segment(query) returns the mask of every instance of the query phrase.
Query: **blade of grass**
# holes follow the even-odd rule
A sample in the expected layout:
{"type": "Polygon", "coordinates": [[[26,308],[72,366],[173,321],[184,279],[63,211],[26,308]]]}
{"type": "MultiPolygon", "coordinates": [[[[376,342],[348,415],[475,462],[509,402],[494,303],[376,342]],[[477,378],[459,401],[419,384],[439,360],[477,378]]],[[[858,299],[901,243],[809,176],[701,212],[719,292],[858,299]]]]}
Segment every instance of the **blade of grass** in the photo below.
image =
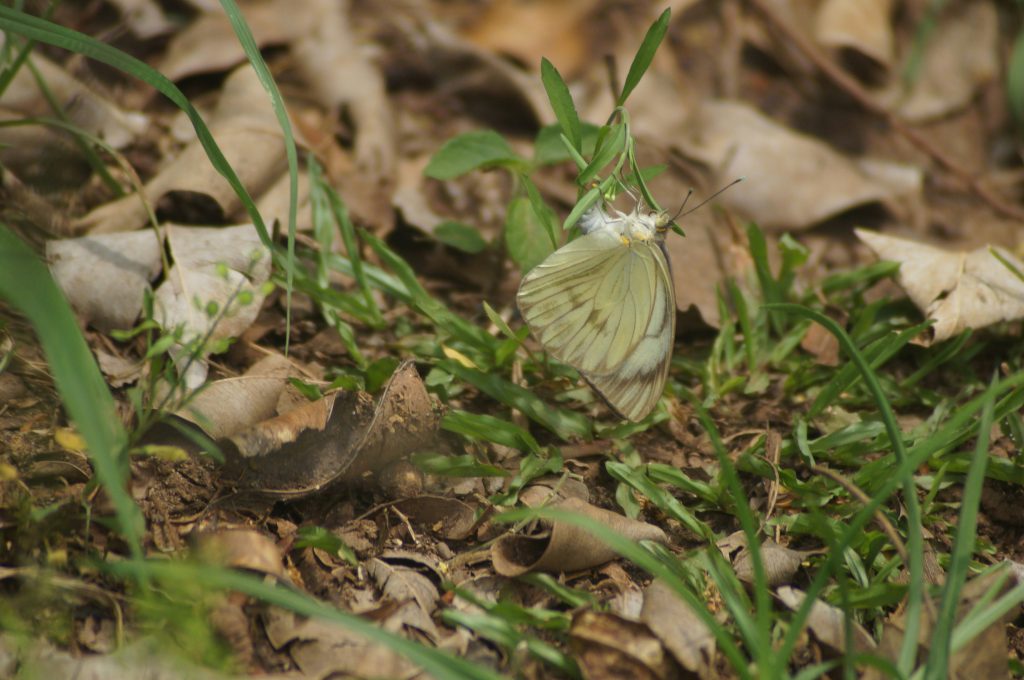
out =
{"type": "Polygon", "coordinates": [[[571,147],[577,151],[582,151],[582,137],[580,120],[572,99],[571,94],[561,75],[553,64],[546,58],[542,58],[541,67],[541,79],[553,111],[565,136],[569,140],[571,147]]]}
{"type": "Polygon", "coordinates": [[[127,470],[126,450],[128,437],[116,415],[114,400],[79,329],[74,314],[44,265],[27,246],[4,225],[0,223],[0,295],[27,316],[38,336],[59,393],[71,419],[86,441],[98,480],[103,485],[114,507],[118,527],[134,558],[142,559],[141,539],[144,526],[142,515],[126,490],[127,470]]]}
{"type": "MultiPolygon", "coordinates": [[[[923,560],[924,550],[920,508],[912,475],[907,474],[901,478],[905,505],[907,509],[907,549],[909,556],[909,585],[906,610],[906,632],[900,652],[898,666],[903,674],[910,674],[916,657],[918,634],[924,590],[923,560]]],[[[826,328],[838,341],[842,348],[857,367],[879,410],[881,418],[885,425],[897,463],[901,465],[907,460],[901,433],[890,405],[871,367],[850,338],[834,320],[814,310],[795,304],[768,304],[766,308],[809,318],[826,328]]]]}
{"type": "Polygon", "coordinates": [[[655,54],[667,32],[668,26],[671,16],[671,9],[666,9],[652,25],[648,30],[632,62],[623,85],[623,89],[616,102],[616,106],[622,106],[640,81],[653,60],[655,54]]]}
{"type": "MultiPolygon", "coordinates": [[[[989,397],[984,404],[978,428],[978,439],[963,488],[960,514],[938,614],[932,635],[929,655],[925,669],[925,680],[939,680],[947,677],[950,657],[952,636],[960,594],[966,580],[975,545],[978,510],[985,479],[985,471],[989,456],[988,444],[993,417],[994,399],[989,391],[989,397]]],[[[994,378],[993,385],[998,382],[994,378]]]]}

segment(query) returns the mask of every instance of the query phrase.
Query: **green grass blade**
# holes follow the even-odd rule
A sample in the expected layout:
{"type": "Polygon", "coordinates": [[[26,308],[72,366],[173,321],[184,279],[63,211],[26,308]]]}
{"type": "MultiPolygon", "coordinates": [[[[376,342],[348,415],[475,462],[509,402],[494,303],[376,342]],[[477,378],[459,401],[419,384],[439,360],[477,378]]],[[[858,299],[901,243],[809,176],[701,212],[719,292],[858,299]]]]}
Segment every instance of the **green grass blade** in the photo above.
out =
{"type": "Polygon", "coordinates": [[[142,558],[141,540],[144,524],[140,511],[129,495],[125,485],[127,478],[127,435],[116,415],[115,403],[78,327],[74,314],[44,265],[27,246],[4,225],[0,223],[0,295],[27,316],[36,332],[45,354],[56,385],[70,418],[85,439],[98,479],[105,489],[114,507],[121,535],[127,542],[134,557],[142,558]]]}
{"type": "MultiPolygon", "coordinates": [[[[920,615],[924,590],[923,557],[923,539],[920,509],[912,474],[907,472],[901,479],[907,511],[907,550],[909,554],[909,587],[907,596],[906,617],[907,627],[900,653],[898,666],[905,675],[910,673],[916,656],[918,632],[920,624],[920,615]]],[[[777,310],[811,319],[824,327],[835,336],[842,348],[857,367],[877,406],[888,435],[897,462],[902,465],[907,459],[901,433],[891,407],[871,367],[850,338],[834,320],[814,310],[795,304],[773,304],[764,306],[770,310],[777,310]]]]}
{"type": "Polygon", "coordinates": [[[666,9],[652,25],[648,30],[636,54],[625,79],[622,90],[616,102],[616,106],[622,106],[640,81],[652,62],[656,52],[667,32],[671,14],[670,9],[666,9]]]}
{"type": "Polygon", "coordinates": [[[582,151],[582,140],[581,123],[569,90],[561,75],[553,64],[546,58],[542,58],[541,67],[541,79],[552,108],[564,134],[576,151],[582,151]]]}
{"type": "Polygon", "coordinates": [[[925,670],[925,680],[940,680],[947,677],[951,650],[951,640],[961,591],[967,578],[970,562],[975,546],[978,510],[985,479],[985,471],[989,456],[988,444],[993,417],[994,401],[993,393],[989,390],[978,426],[978,440],[963,489],[960,514],[938,615],[931,639],[930,651],[925,670]]]}

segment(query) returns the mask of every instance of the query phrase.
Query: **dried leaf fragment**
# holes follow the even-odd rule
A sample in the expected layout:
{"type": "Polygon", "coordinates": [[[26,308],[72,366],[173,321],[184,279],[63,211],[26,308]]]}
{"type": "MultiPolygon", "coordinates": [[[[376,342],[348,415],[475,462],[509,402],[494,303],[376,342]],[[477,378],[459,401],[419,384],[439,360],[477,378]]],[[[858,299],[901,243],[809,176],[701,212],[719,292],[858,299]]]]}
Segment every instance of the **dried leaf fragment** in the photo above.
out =
{"type": "Polygon", "coordinates": [[[660,580],[654,580],[644,592],[644,599],[640,619],[655,634],[683,668],[696,674],[700,677],[710,677],[716,646],[715,638],[711,631],[686,603],[666,584],[660,580]]]}
{"type": "Polygon", "coordinates": [[[931,342],[938,342],[954,336],[967,328],[980,328],[1002,321],[1014,320],[1024,316],[1024,282],[999,259],[1010,263],[1024,273],[1024,263],[1006,250],[993,246],[980,248],[970,252],[953,252],[902,238],[888,236],[859,228],[856,233],[881,259],[899,262],[901,266],[896,280],[926,317],[936,321],[931,331],[931,342]]]}
{"type": "MultiPolygon", "coordinates": [[[[583,529],[569,523],[544,521],[539,523],[538,531],[531,535],[506,535],[497,540],[492,546],[491,557],[496,572],[504,576],[515,576],[535,571],[567,572],[590,568],[604,563],[616,557],[617,553],[597,537],[583,529]]],[[[667,537],[661,529],[651,524],[632,519],[592,505],[576,498],[568,498],[553,506],[583,514],[602,523],[611,530],[635,541],[646,540],[667,543],[667,537]]]]}
{"type": "Polygon", "coordinates": [[[621,678],[631,678],[659,680],[679,677],[679,670],[672,657],[645,624],[623,618],[615,614],[586,610],[574,617],[570,633],[572,645],[586,680],[611,680],[621,678]]]}

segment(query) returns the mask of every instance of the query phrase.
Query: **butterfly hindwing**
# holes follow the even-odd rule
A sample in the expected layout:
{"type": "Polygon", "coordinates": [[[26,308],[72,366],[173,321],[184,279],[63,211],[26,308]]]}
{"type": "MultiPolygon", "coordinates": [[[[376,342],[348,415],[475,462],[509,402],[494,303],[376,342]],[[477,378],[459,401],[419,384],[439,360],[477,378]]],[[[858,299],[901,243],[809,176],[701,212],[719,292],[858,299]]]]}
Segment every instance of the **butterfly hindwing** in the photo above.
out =
{"type": "Polygon", "coordinates": [[[658,242],[633,240],[628,246],[617,236],[605,230],[582,236],[559,249],[524,277],[517,298],[521,312],[534,335],[555,358],[574,366],[620,415],[633,420],[642,419],[654,406],[662,393],[667,376],[674,333],[675,310],[674,293],[667,259],[658,242]]]}

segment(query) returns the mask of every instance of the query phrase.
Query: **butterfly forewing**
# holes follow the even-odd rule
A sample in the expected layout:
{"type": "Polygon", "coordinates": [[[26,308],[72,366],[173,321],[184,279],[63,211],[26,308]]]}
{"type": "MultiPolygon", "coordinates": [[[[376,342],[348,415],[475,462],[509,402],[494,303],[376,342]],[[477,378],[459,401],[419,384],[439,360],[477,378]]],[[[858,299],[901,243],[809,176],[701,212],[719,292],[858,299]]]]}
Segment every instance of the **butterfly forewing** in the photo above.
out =
{"type": "Polygon", "coordinates": [[[613,233],[599,231],[581,237],[564,246],[527,274],[521,285],[517,298],[521,312],[535,336],[554,357],[575,367],[620,415],[633,420],[642,419],[654,406],[662,393],[667,376],[674,333],[675,309],[674,294],[667,258],[655,241],[634,241],[627,246],[613,233]]]}

